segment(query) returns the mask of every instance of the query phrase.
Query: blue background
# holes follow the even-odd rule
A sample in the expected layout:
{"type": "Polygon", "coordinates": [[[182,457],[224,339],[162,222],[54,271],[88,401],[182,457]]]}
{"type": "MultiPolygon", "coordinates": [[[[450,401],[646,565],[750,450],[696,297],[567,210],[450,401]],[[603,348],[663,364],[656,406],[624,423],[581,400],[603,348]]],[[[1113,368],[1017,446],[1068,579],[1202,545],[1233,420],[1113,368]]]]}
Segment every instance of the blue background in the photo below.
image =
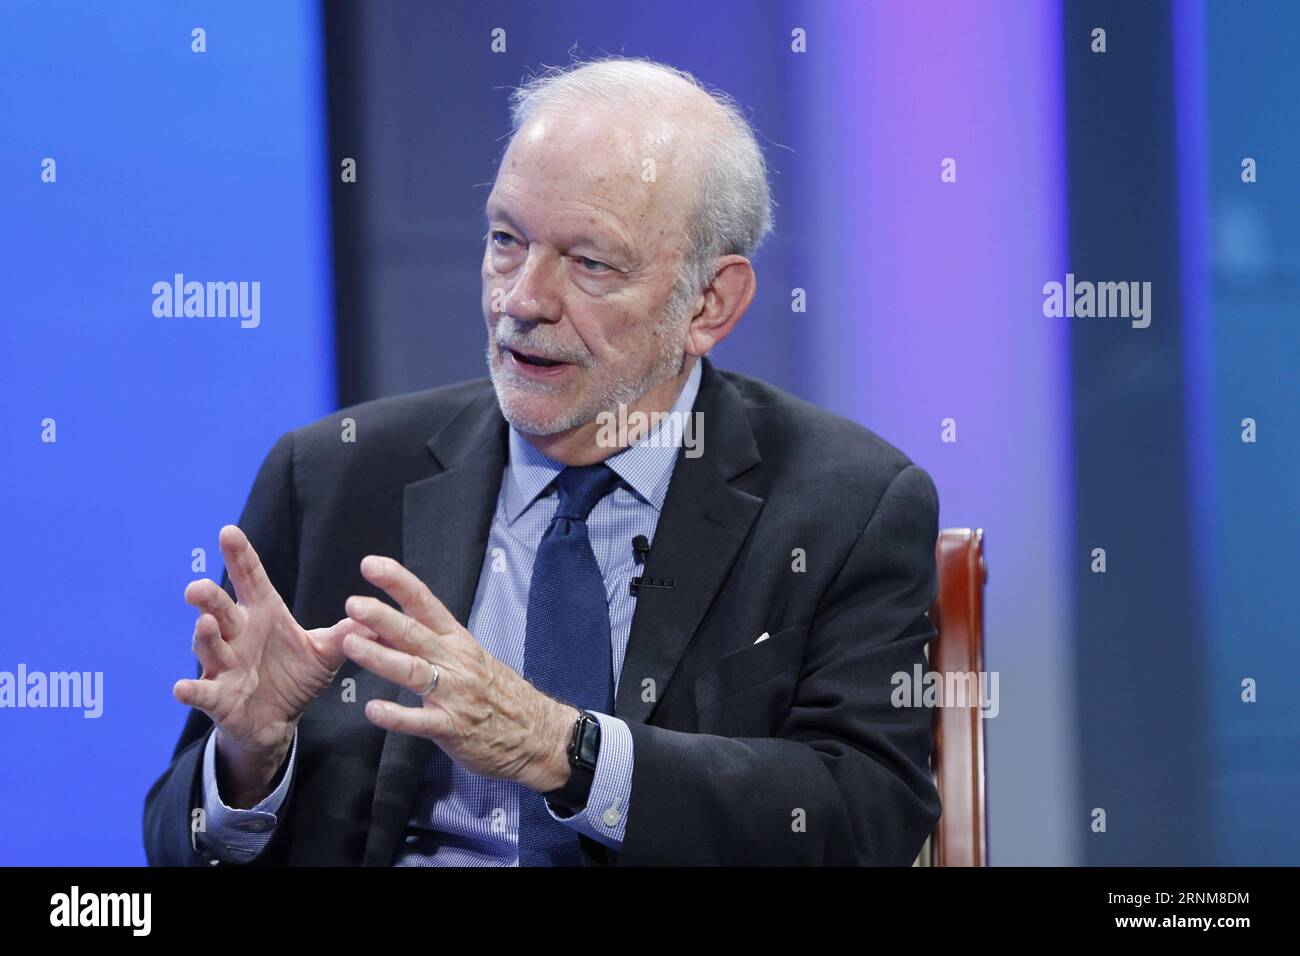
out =
{"type": "Polygon", "coordinates": [[[185,711],[170,695],[174,680],[196,672],[189,646],[195,615],[181,598],[189,579],[222,574],[216,533],[239,514],[257,465],[280,433],[330,411],[334,385],[320,17],[312,4],[183,5],[7,4],[0,8],[0,83],[3,281],[0,398],[0,475],[6,547],[0,562],[0,602],[12,615],[0,641],[0,669],[104,671],[104,714],[95,720],[71,710],[0,710],[0,864],[142,864],[141,823],[144,791],[168,763],[185,711]],[[178,272],[198,281],[262,281],[260,328],[242,329],[238,319],[155,318],[151,285],[178,272]],[[207,29],[208,52],[192,53],[190,30],[198,24],[207,29]],[[190,572],[195,547],[207,550],[207,575],[190,572]],[[57,183],[40,181],[43,158],[57,160],[57,183]],[[41,420],[57,422],[57,443],[40,442],[41,420]]]}

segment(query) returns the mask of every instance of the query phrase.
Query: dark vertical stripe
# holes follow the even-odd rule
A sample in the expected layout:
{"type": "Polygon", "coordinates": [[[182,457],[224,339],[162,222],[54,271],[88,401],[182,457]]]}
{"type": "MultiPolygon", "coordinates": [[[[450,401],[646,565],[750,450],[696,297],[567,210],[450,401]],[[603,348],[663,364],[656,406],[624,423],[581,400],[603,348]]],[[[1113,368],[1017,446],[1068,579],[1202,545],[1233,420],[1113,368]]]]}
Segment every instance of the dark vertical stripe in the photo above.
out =
{"type": "Polygon", "coordinates": [[[1107,833],[1093,833],[1082,820],[1087,864],[1199,864],[1209,862],[1212,849],[1201,622],[1194,612],[1194,574],[1184,427],[1185,394],[1180,296],[1178,190],[1173,75],[1173,27],[1169,2],[1068,2],[1064,4],[1070,266],[1079,281],[1151,281],[1153,310],[1150,328],[1134,329],[1126,319],[1062,318],[1070,324],[1073,354],[1076,503],[1078,554],[1076,642],[1082,770],[1080,795],[1086,814],[1099,806],[1107,812],[1107,833]],[[1090,552],[1095,546],[1107,549],[1107,573],[1092,574],[1090,552]],[[1091,52],[1091,32],[1096,26],[1107,30],[1107,53],[1091,52]]]}

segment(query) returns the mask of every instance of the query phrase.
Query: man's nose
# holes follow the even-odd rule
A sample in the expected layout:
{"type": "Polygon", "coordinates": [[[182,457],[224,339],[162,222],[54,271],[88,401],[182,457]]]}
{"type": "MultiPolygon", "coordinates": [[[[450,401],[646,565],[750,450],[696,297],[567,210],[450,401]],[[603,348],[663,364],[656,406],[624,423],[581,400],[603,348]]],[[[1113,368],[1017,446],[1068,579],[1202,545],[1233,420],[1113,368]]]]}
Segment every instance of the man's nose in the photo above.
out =
{"type": "Polygon", "coordinates": [[[533,245],[529,250],[524,264],[519,271],[502,307],[506,316],[523,321],[558,321],[560,316],[559,297],[556,289],[555,266],[557,260],[533,245]]]}

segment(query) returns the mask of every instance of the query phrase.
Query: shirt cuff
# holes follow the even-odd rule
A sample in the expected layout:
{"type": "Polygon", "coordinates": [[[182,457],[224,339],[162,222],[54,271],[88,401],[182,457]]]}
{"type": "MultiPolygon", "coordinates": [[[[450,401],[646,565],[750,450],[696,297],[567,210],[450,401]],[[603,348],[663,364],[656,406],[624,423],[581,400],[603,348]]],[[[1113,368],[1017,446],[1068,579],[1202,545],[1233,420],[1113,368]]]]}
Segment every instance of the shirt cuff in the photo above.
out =
{"type": "Polygon", "coordinates": [[[206,745],[203,760],[203,808],[206,828],[196,834],[196,841],[209,854],[225,862],[248,863],[264,850],[273,835],[277,820],[276,814],[285,799],[293,771],[296,752],[297,734],[296,729],[282,780],[273,792],[251,809],[230,808],[221,800],[217,784],[216,764],[217,732],[213,731],[206,745]]]}
{"type": "Polygon", "coordinates": [[[586,808],[582,811],[567,817],[556,813],[548,801],[544,801],[547,810],[554,819],[616,851],[620,851],[624,837],[633,771],[633,739],[627,723],[621,719],[593,711],[589,711],[598,721],[601,731],[600,750],[597,758],[596,769],[586,808]]]}

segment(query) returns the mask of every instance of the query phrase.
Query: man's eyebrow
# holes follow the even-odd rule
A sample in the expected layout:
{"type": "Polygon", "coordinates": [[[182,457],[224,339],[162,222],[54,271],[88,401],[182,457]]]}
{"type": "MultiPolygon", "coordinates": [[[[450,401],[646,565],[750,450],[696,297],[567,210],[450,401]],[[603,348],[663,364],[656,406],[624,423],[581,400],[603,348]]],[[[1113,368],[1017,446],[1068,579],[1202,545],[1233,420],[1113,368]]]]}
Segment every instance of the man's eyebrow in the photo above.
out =
{"type": "MultiPolygon", "coordinates": [[[[606,250],[614,256],[630,263],[634,259],[633,250],[612,230],[606,234],[584,233],[573,238],[567,245],[574,246],[585,244],[596,249],[606,250]]],[[[494,220],[502,220],[517,228],[517,224],[506,209],[494,201],[489,201],[484,210],[485,220],[489,225],[494,220]]]]}
{"type": "Polygon", "coordinates": [[[615,257],[629,262],[633,258],[631,249],[613,232],[604,236],[585,234],[577,236],[569,245],[576,246],[586,245],[595,249],[608,251],[615,257]]]}
{"type": "Polygon", "coordinates": [[[487,204],[484,211],[485,221],[489,222],[494,219],[502,219],[508,221],[513,225],[514,221],[510,214],[498,204],[490,200],[487,204]]]}

